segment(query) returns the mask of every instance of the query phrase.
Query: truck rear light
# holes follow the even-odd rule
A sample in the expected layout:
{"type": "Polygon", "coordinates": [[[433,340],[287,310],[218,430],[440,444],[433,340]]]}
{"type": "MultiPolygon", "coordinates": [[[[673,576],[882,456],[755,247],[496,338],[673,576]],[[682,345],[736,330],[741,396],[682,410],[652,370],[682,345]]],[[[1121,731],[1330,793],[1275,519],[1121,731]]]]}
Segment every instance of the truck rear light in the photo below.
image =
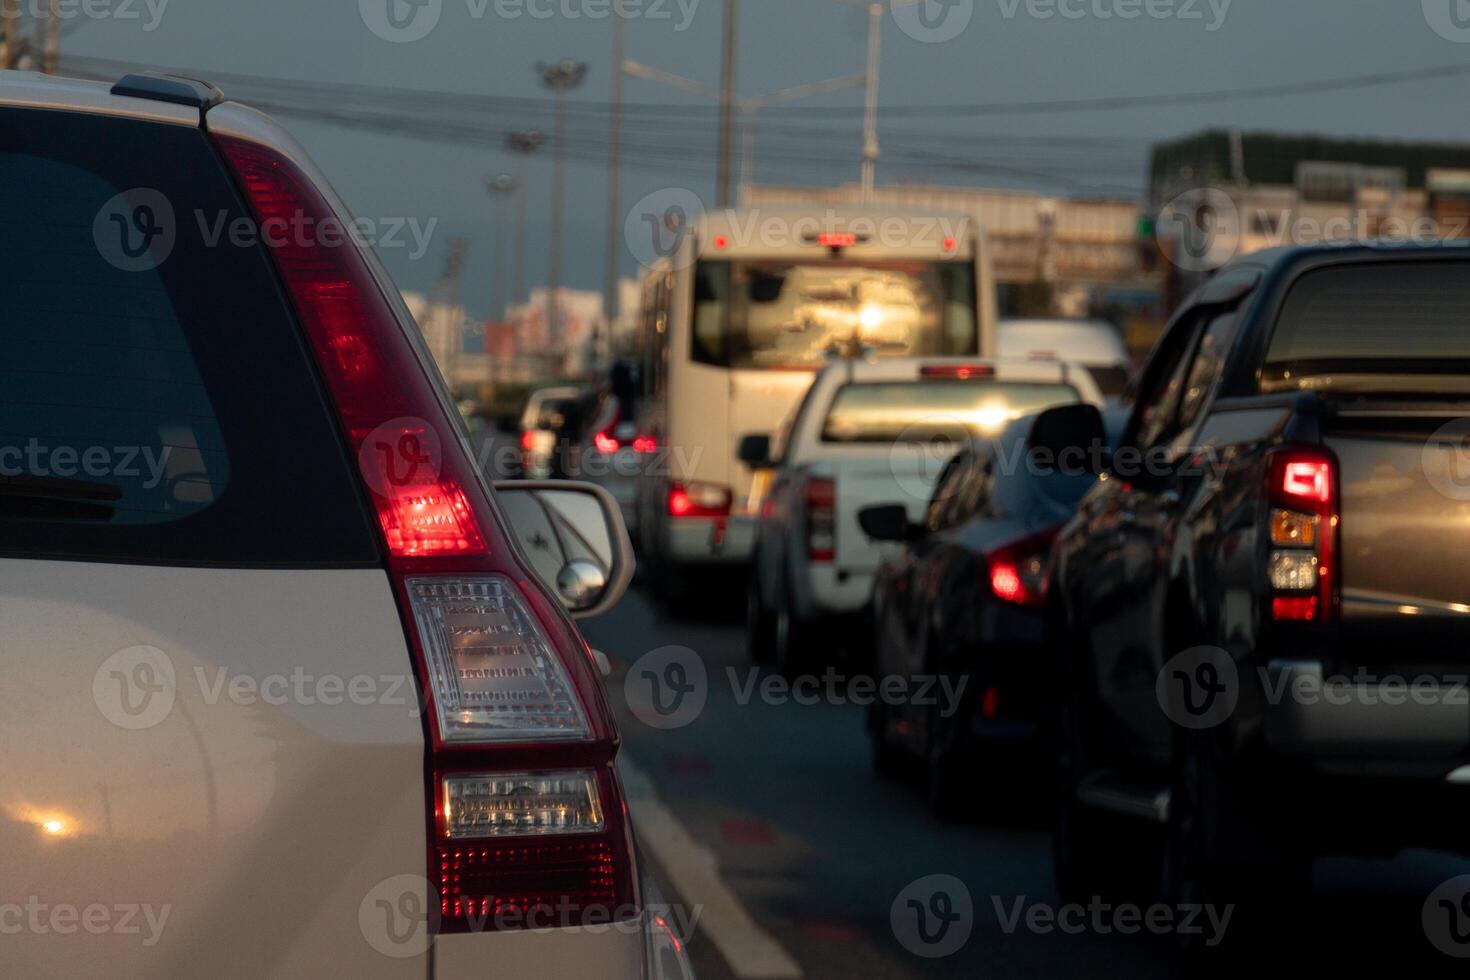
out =
{"type": "Polygon", "coordinates": [[[818,563],[832,562],[835,558],[835,546],[836,524],[835,518],[836,498],[836,487],[834,479],[822,477],[808,478],[805,487],[805,493],[808,553],[808,561],[818,563]]]}
{"type": "Polygon", "coordinates": [[[728,488],[713,484],[693,482],[687,484],[675,482],[670,487],[667,506],[670,517],[729,517],[733,501],[733,494],[728,488]]]}
{"type": "MultiPolygon", "coordinates": [[[[555,910],[541,927],[574,926],[636,916],[638,898],[625,802],[613,767],[619,739],[590,650],[555,599],[521,566],[448,403],[431,381],[429,355],[414,345],[356,242],[284,235],[264,238],[359,467],[362,488],[377,515],[389,573],[424,701],[429,757],[426,779],[426,868],[442,902],[438,932],[532,928],[528,910],[555,910]]],[[[232,169],[260,229],[341,220],[325,197],[291,160],[271,148],[235,136],[210,137],[232,169]]]]}
{"type": "Polygon", "coordinates": [[[1284,592],[1303,592],[1315,590],[1317,584],[1317,558],[1315,554],[1308,552],[1275,551],[1270,555],[1268,571],[1272,589],[1284,592]]]}
{"type": "Polygon", "coordinates": [[[1270,612],[1273,621],[1335,621],[1339,604],[1337,564],[1339,521],[1337,510],[1337,469],[1335,459],[1320,447],[1284,447],[1273,450],[1268,456],[1267,498],[1272,506],[1268,514],[1271,551],[1267,557],[1267,578],[1272,594],[1270,612]]]}
{"type": "Polygon", "coordinates": [[[968,380],[975,378],[993,378],[995,374],[995,366],[988,364],[966,364],[962,365],[923,365],[920,369],[920,377],[925,378],[968,380]]]}
{"type": "Polygon", "coordinates": [[[529,452],[533,450],[536,438],[534,430],[524,430],[520,437],[520,445],[523,451],[529,452]]]}
{"type": "Polygon", "coordinates": [[[1046,575],[1046,563],[1059,527],[1054,527],[995,549],[988,554],[989,575],[992,594],[1001,601],[1030,608],[1041,608],[1044,604],[1047,586],[1046,575]]]}
{"type": "Polygon", "coordinates": [[[471,577],[411,577],[405,583],[418,637],[426,658],[441,738],[446,742],[491,742],[587,738],[588,726],[566,672],[511,583],[504,576],[471,577]]]}
{"type": "Polygon", "coordinates": [[[507,774],[479,774],[446,776],[442,782],[444,822],[444,836],[451,839],[544,836],[595,833],[604,830],[605,822],[594,773],[588,771],[575,772],[507,774]]]}

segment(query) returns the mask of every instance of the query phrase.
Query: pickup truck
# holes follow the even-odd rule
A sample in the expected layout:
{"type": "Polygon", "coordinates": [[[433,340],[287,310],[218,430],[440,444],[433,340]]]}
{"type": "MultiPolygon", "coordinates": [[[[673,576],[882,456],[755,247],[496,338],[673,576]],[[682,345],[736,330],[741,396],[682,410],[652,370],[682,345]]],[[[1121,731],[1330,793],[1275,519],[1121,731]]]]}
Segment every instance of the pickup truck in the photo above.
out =
{"type": "MultiPolygon", "coordinates": [[[[1055,839],[1058,886],[1069,897],[1115,893],[1137,879],[1165,882],[1174,902],[1236,903],[1239,932],[1308,889],[1312,859],[1323,852],[1386,857],[1411,844],[1464,852],[1470,769],[1470,560],[1470,469],[1464,447],[1470,430],[1470,253],[1455,245],[1296,247],[1259,253],[1231,262],[1189,299],[1167,327],[1141,375],[1131,417],[1117,445],[1105,448],[1098,481],[1056,539],[1046,619],[1058,685],[1059,808],[1055,839]]],[[[1058,441],[1081,447],[1106,442],[1089,416],[1074,412],[1075,430],[1058,441]]]]}
{"type": "Polygon", "coordinates": [[[1088,371],[1056,360],[983,360],[948,357],[834,361],[819,373],[773,447],[769,436],[748,434],[738,446],[742,461],[770,477],[756,479],[750,508],[758,515],[748,606],[749,636],[753,660],[771,659],[789,676],[829,658],[834,647],[829,626],[861,624],[878,566],[900,547],[872,540],[859,525],[859,511],[871,504],[901,502],[915,523],[924,515],[937,476],[953,454],[974,438],[996,436],[1013,420],[1054,405],[1081,402],[1100,405],[1103,399],[1088,371]]]}

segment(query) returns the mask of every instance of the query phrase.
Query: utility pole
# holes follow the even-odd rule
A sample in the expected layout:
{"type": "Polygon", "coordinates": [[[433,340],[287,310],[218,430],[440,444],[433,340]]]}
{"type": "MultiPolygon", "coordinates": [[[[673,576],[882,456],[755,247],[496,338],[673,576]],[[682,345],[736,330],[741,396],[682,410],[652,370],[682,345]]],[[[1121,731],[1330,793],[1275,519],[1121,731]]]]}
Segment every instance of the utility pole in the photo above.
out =
{"type": "Polygon", "coordinates": [[[516,301],[524,300],[527,296],[526,271],[526,262],[528,222],[529,157],[542,145],[543,137],[539,131],[529,130],[510,134],[506,138],[506,147],[520,158],[520,170],[517,182],[519,190],[516,246],[514,256],[513,295],[516,301]]]}
{"type": "MultiPolygon", "coordinates": [[[[492,246],[493,256],[491,307],[486,326],[487,332],[493,330],[495,338],[499,341],[506,322],[504,292],[505,217],[507,197],[519,187],[516,178],[507,174],[501,174],[484,182],[491,195],[493,206],[492,246]]],[[[493,382],[501,381],[507,361],[515,357],[514,337],[509,358],[492,357],[490,363],[493,382]]],[[[489,353],[488,341],[485,352],[489,353]]]]}
{"type": "Polygon", "coordinates": [[[538,64],[537,69],[541,76],[543,84],[555,93],[556,105],[553,145],[554,167],[552,197],[551,242],[549,266],[547,327],[551,346],[555,350],[562,340],[562,321],[559,304],[562,267],[562,240],[565,204],[566,93],[579,85],[585,78],[588,67],[587,63],[564,59],[553,64],[538,64]]]}
{"type": "Polygon", "coordinates": [[[717,205],[723,209],[732,205],[731,192],[733,161],[736,61],[738,17],[738,0],[724,0],[723,50],[721,74],[718,163],[717,180],[717,205]]]}
{"type": "Polygon", "coordinates": [[[861,177],[861,193],[863,203],[871,203],[874,194],[876,165],[879,154],[878,131],[878,102],[881,43],[881,27],[884,10],[883,4],[874,0],[868,6],[869,22],[865,108],[861,177]]]}
{"type": "Polygon", "coordinates": [[[485,186],[492,196],[493,212],[492,245],[493,261],[491,304],[489,320],[498,323],[503,321],[505,312],[504,291],[504,228],[507,197],[518,189],[519,184],[515,177],[508,174],[502,174],[485,181],[485,186]]]}
{"type": "MultiPolygon", "coordinates": [[[[609,179],[604,291],[609,350],[613,323],[619,308],[619,271],[621,212],[621,146],[624,75],[620,67],[624,61],[625,39],[625,17],[622,11],[622,0],[613,0],[613,71],[608,175],[609,179]]],[[[593,361],[601,364],[602,342],[598,327],[594,324],[593,345],[593,361]]]]}

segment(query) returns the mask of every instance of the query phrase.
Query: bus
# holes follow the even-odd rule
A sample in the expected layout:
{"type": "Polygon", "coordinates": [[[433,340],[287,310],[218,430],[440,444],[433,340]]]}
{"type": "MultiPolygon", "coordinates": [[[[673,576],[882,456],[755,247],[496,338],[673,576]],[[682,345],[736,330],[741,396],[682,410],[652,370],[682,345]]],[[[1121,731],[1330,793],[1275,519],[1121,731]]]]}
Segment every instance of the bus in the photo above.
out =
{"type": "Polygon", "coordinates": [[[639,410],[639,433],[645,453],[634,493],[641,560],[656,588],[672,599],[700,580],[700,571],[739,566],[749,560],[754,534],[749,517],[755,473],[737,458],[737,445],[746,434],[774,435],[793,414],[817,372],[833,356],[992,356],[997,348],[995,285],[981,228],[964,214],[857,207],[760,208],[709,212],[689,222],[642,278],[641,320],[644,393],[639,410]]]}

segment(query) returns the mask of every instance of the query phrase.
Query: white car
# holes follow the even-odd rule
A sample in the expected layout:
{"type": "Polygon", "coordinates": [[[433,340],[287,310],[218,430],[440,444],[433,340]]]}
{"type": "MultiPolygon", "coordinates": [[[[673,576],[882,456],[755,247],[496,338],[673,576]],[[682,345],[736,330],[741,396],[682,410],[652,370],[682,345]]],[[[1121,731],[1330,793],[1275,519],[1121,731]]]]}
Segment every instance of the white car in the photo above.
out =
{"type": "Polygon", "coordinates": [[[1054,405],[1081,401],[1101,406],[1103,398],[1089,372],[1067,362],[1040,360],[979,360],[972,358],[897,358],[836,362],[823,369],[775,442],[755,433],[742,439],[739,456],[754,469],[768,472],[769,483],[760,496],[748,602],[748,629],[753,659],[773,659],[781,671],[794,675],[830,656],[840,633],[828,627],[845,618],[851,626],[869,602],[874,574],[893,547],[872,541],[859,525],[858,514],[866,505],[905,501],[913,520],[920,519],[937,477],[950,457],[971,439],[997,436],[1013,420],[1054,405]]]}
{"type": "Polygon", "coordinates": [[[998,327],[999,356],[1003,358],[1031,358],[1069,361],[1086,367],[1104,396],[1114,405],[1120,399],[1134,373],[1133,362],[1119,328],[1109,321],[1095,319],[1037,318],[1007,318],[1000,321],[998,327]]]}
{"type": "Polygon", "coordinates": [[[10,238],[0,296],[6,326],[0,428],[0,977],[466,980],[487,977],[661,977],[680,946],[651,915],[616,764],[619,738],[597,665],[572,618],[608,609],[631,580],[631,549],[610,497],[586,484],[486,484],[455,408],[406,307],[374,256],[343,232],[351,218],[300,148],[270,120],[193,79],[129,75],[114,86],[0,71],[0,206],[10,238]]]}

